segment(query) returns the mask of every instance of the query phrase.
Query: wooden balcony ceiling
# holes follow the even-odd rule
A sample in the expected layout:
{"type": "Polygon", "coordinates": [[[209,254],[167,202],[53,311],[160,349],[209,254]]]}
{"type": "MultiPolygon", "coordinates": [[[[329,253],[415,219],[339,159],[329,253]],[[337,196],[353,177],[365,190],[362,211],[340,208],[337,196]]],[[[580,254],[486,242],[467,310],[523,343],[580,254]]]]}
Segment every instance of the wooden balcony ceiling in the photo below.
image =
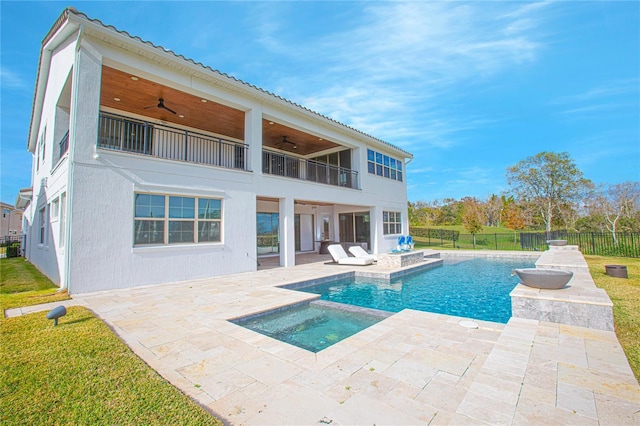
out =
{"type": "Polygon", "coordinates": [[[263,122],[263,146],[268,147],[275,148],[289,152],[295,155],[306,156],[340,146],[335,143],[283,125],[266,119],[263,122]],[[285,135],[288,142],[282,142],[285,135]]]}
{"type": "Polygon", "coordinates": [[[202,102],[202,98],[174,89],[146,79],[105,66],[103,67],[101,94],[101,105],[136,114],[205,131],[240,140],[244,140],[244,112],[212,101],[202,102]],[[165,109],[157,107],[159,98],[163,98],[165,106],[176,112],[176,115],[165,109]]]}
{"type": "MultiPolygon", "coordinates": [[[[244,141],[244,112],[209,100],[203,102],[202,98],[163,85],[107,66],[103,67],[100,105],[167,122],[189,127],[244,141]],[[157,107],[160,97],[166,107],[176,112],[176,115],[166,109],[157,107]]],[[[269,120],[263,120],[263,146],[277,148],[302,157],[337,147],[337,144],[269,120]],[[282,143],[284,135],[290,143],[282,143]]]]}

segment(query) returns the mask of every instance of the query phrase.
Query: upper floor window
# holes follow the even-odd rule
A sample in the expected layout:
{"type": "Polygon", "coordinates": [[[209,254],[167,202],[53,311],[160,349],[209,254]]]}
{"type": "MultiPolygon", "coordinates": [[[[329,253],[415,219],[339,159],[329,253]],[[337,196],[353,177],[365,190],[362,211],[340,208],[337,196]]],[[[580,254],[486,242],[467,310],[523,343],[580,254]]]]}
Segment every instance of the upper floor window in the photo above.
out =
{"type": "Polygon", "coordinates": [[[134,233],[134,245],[155,245],[189,243],[221,242],[222,200],[213,198],[187,197],[152,194],[135,194],[134,233]]]}
{"type": "Polygon", "coordinates": [[[367,166],[369,174],[373,174],[394,180],[403,181],[402,172],[403,174],[402,161],[372,150],[368,148],[367,153],[367,166]]]}
{"type": "Polygon", "coordinates": [[[60,199],[56,198],[51,202],[50,207],[50,212],[51,220],[53,221],[58,219],[59,209],[59,203],[60,199]]]}

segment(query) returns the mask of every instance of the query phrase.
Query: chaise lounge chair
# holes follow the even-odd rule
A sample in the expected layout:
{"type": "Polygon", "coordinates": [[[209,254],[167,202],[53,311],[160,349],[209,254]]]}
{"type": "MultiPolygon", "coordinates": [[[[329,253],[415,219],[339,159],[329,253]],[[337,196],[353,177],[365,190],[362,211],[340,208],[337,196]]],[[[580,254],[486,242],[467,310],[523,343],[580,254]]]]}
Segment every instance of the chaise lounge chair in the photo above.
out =
{"type": "Polygon", "coordinates": [[[340,244],[334,244],[328,246],[328,250],[332,257],[335,262],[341,265],[355,265],[359,266],[370,265],[373,263],[373,257],[367,257],[366,258],[360,257],[352,257],[348,256],[348,255],[340,244]]]}
{"type": "Polygon", "coordinates": [[[351,254],[357,258],[370,258],[374,260],[375,263],[376,259],[374,255],[367,252],[360,246],[352,246],[348,249],[351,254]]]}

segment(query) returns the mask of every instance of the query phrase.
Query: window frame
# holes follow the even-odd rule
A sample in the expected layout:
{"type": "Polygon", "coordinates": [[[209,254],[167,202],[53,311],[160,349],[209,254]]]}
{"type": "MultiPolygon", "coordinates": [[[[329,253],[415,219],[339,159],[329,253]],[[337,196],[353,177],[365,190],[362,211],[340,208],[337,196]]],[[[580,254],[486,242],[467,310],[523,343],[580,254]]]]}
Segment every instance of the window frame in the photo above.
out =
{"type": "MultiPolygon", "coordinates": [[[[224,201],[222,197],[200,196],[177,194],[134,192],[133,233],[133,247],[168,246],[174,246],[196,244],[223,244],[223,221],[224,201]],[[162,222],[162,242],[157,241],[147,242],[137,242],[136,234],[141,233],[152,232],[147,230],[138,230],[142,222],[162,222]],[[153,201],[150,199],[149,210],[150,216],[138,215],[138,207],[144,208],[136,203],[138,195],[163,198],[163,212],[161,216],[153,216],[153,201]],[[200,217],[200,200],[216,201],[219,207],[213,209],[213,215],[219,217],[200,217]],[[207,232],[201,224],[213,224],[217,222],[218,235],[216,241],[214,232],[214,239],[205,239],[201,237],[207,232]],[[192,223],[191,228],[192,239],[188,241],[181,239],[172,241],[172,236],[179,235],[184,236],[185,231],[184,224],[192,223]],[[184,206],[184,200],[193,200],[193,207],[184,206]],[[184,199],[181,206],[171,204],[179,199],[184,199]]],[[[207,233],[211,234],[211,229],[209,228],[207,233]]],[[[156,204],[156,211],[160,204],[156,204]]]]}
{"type": "Polygon", "coordinates": [[[62,249],[65,247],[66,237],[66,192],[63,192],[59,198],[59,212],[58,216],[59,222],[59,238],[58,247],[62,249]]]}
{"type": "Polygon", "coordinates": [[[59,211],[60,201],[59,197],[57,197],[51,201],[50,206],[50,213],[51,221],[57,221],[59,217],[59,211]]]}
{"type": "Polygon", "coordinates": [[[403,182],[402,161],[377,151],[367,148],[367,169],[368,173],[381,177],[399,182],[403,182]]]}
{"type": "Polygon", "coordinates": [[[38,210],[39,218],[39,228],[38,241],[38,245],[42,246],[46,245],[47,221],[47,206],[45,205],[38,210]]]}
{"type": "Polygon", "coordinates": [[[402,235],[402,213],[398,211],[383,211],[383,235],[402,235]]]}

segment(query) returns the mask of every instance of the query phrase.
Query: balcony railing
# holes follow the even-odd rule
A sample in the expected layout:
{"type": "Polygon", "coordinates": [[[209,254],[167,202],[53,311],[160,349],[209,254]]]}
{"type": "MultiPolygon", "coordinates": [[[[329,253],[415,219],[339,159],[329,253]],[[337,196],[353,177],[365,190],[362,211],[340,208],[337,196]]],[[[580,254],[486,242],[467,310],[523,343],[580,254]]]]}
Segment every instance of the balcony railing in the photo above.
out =
{"type": "Polygon", "coordinates": [[[67,131],[59,143],[58,159],[62,157],[68,150],[69,144],[69,131],[67,131]]]}
{"type": "Polygon", "coordinates": [[[322,183],[337,186],[359,189],[358,172],[349,169],[298,157],[290,156],[276,151],[263,150],[262,161],[262,169],[263,173],[322,183]]]}
{"type": "Polygon", "coordinates": [[[235,169],[248,170],[248,145],[181,129],[107,113],[100,113],[97,148],[140,154],[160,158],[214,166],[235,169]]]}

